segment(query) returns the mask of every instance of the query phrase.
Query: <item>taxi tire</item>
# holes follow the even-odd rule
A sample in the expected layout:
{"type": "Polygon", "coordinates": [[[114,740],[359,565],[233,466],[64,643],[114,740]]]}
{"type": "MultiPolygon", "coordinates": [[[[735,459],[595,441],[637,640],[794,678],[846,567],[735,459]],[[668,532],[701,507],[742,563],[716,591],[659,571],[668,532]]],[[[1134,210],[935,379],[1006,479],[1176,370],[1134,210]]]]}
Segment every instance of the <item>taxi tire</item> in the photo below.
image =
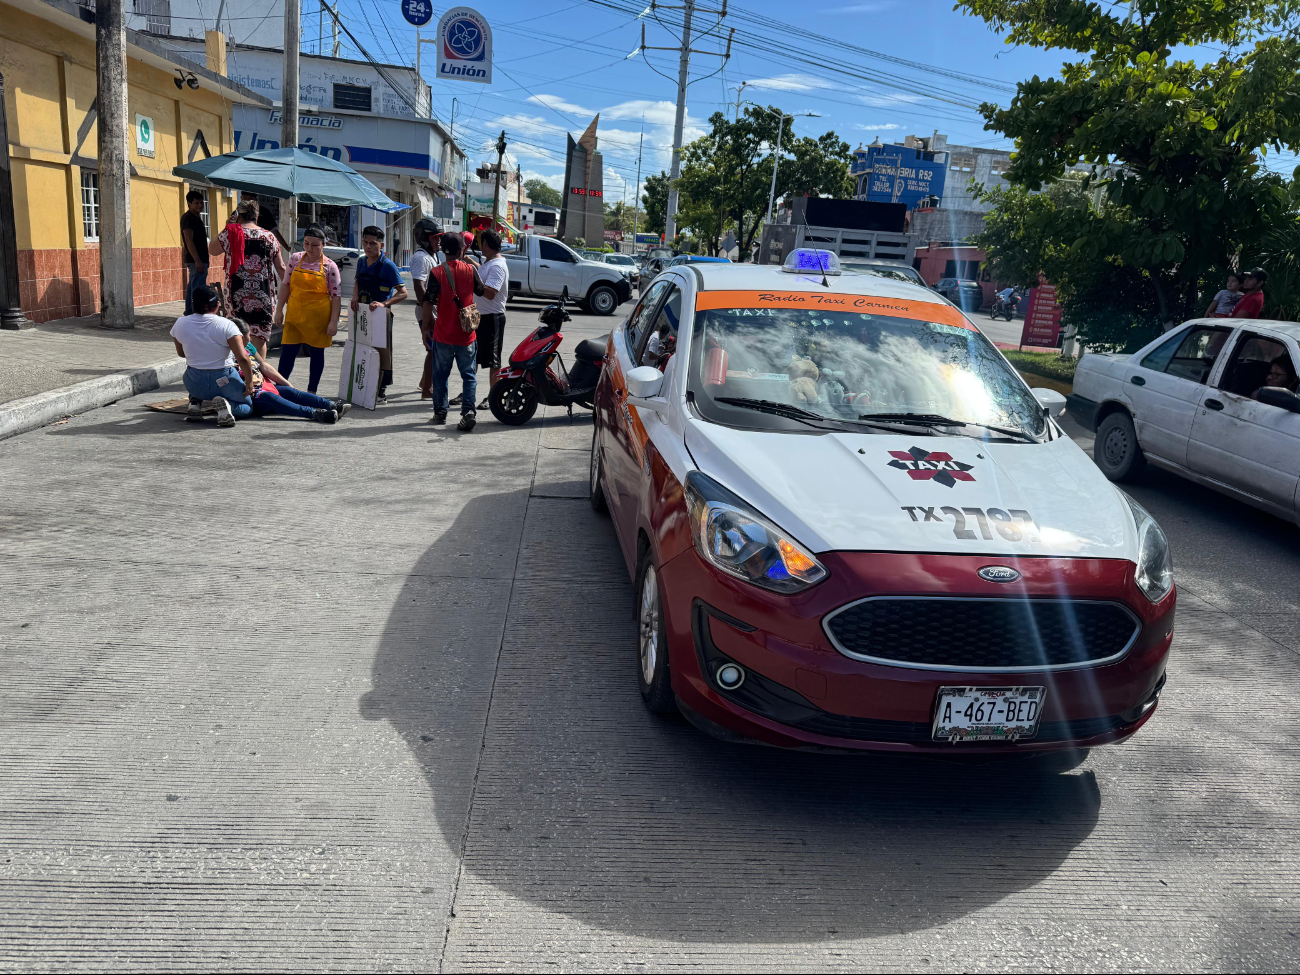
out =
{"type": "Polygon", "coordinates": [[[662,593],[652,555],[647,546],[642,552],[636,578],[636,666],[639,690],[646,706],[653,713],[666,715],[676,713],[676,700],[671,684],[663,609],[662,593]],[[653,660],[646,660],[646,649],[652,649],[653,660]],[[651,676],[646,680],[647,670],[651,676]]]}
{"type": "Polygon", "coordinates": [[[600,514],[609,514],[603,486],[604,476],[603,466],[599,449],[599,426],[594,424],[594,428],[589,466],[589,502],[593,510],[600,514]]]}
{"type": "Polygon", "coordinates": [[[1118,410],[1107,415],[1098,426],[1094,446],[1094,460],[1105,476],[1113,482],[1131,480],[1140,474],[1146,465],[1146,459],[1141,449],[1132,419],[1126,411],[1118,410]]]}

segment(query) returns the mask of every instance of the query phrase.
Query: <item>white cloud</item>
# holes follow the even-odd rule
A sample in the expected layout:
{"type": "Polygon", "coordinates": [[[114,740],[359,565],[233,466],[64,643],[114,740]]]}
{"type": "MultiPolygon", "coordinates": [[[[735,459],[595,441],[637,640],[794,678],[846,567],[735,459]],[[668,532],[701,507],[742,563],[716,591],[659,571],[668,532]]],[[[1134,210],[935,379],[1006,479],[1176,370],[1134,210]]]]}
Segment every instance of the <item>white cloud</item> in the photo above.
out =
{"type": "Polygon", "coordinates": [[[869,132],[879,132],[899,130],[903,127],[897,123],[879,124],[866,124],[860,123],[855,125],[855,128],[869,132]]]}
{"type": "Polygon", "coordinates": [[[747,81],[745,87],[772,90],[802,92],[829,89],[840,87],[835,83],[815,76],[799,73],[788,73],[782,75],[747,81]]]}
{"type": "Polygon", "coordinates": [[[574,115],[591,117],[596,114],[593,110],[569,102],[559,96],[547,94],[530,95],[527,100],[536,104],[542,105],[560,112],[574,115]]]}
{"type": "Polygon", "coordinates": [[[922,96],[908,93],[881,93],[883,94],[857,95],[857,99],[863,103],[872,107],[888,107],[903,104],[914,104],[922,101],[922,96]]]}

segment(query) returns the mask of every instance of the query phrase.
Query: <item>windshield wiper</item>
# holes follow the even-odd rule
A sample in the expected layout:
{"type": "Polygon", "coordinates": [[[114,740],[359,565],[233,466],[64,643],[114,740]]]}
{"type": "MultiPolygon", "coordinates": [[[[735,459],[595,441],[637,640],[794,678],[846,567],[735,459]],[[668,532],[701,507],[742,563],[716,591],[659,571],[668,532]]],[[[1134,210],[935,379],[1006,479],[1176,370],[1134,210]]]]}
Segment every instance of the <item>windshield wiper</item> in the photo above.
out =
{"type": "Polygon", "coordinates": [[[929,426],[977,426],[1008,437],[1032,443],[1038,442],[1035,438],[1023,431],[974,421],[961,420],[937,414],[917,413],[887,413],[860,414],[861,420],[878,420],[913,423],[929,426]]]}
{"type": "Polygon", "coordinates": [[[714,402],[751,409],[805,422],[812,421],[827,421],[833,418],[809,411],[793,405],[762,399],[739,397],[714,397],[714,402]]]}

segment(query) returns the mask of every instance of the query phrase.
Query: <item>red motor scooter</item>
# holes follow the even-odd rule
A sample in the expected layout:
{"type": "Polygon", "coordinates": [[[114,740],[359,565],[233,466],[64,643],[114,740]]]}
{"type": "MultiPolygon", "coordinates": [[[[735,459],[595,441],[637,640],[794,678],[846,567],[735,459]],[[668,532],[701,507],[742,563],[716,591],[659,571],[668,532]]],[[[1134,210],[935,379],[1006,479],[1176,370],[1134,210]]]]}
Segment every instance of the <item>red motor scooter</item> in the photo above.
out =
{"type": "Polygon", "coordinates": [[[489,406],[494,417],[505,425],[522,425],[532,418],[539,404],[567,406],[571,415],[573,404],[594,410],[593,399],[603,364],[608,336],[580,341],[574,351],[575,359],[572,371],[566,370],[558,349],[564,337],[559,330],[563,323],[572,320],[564,308],[569,294],[566,287],[558,304],[547,305],[538,315],[541,325],[521,342],[511,355],[508,367],[503,368],[489,395],[489,406]]]}

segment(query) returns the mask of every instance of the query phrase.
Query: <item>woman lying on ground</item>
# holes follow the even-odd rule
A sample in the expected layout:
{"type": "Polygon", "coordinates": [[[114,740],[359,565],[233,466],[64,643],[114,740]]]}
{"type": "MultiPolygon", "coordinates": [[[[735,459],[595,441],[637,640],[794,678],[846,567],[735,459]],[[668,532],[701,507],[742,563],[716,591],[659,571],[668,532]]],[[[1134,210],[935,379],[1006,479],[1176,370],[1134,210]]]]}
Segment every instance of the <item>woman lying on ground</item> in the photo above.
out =
{"type": "Polygon", "coordinates": [[[295,417],[332,425],[351,408],[351,404],[342,399],[330,399],[296,388],[274,368],[270,365],[250,340],[245,344],[252,366],[254,391],[251,402],[253,416],[276,415],[295,417]]]}

